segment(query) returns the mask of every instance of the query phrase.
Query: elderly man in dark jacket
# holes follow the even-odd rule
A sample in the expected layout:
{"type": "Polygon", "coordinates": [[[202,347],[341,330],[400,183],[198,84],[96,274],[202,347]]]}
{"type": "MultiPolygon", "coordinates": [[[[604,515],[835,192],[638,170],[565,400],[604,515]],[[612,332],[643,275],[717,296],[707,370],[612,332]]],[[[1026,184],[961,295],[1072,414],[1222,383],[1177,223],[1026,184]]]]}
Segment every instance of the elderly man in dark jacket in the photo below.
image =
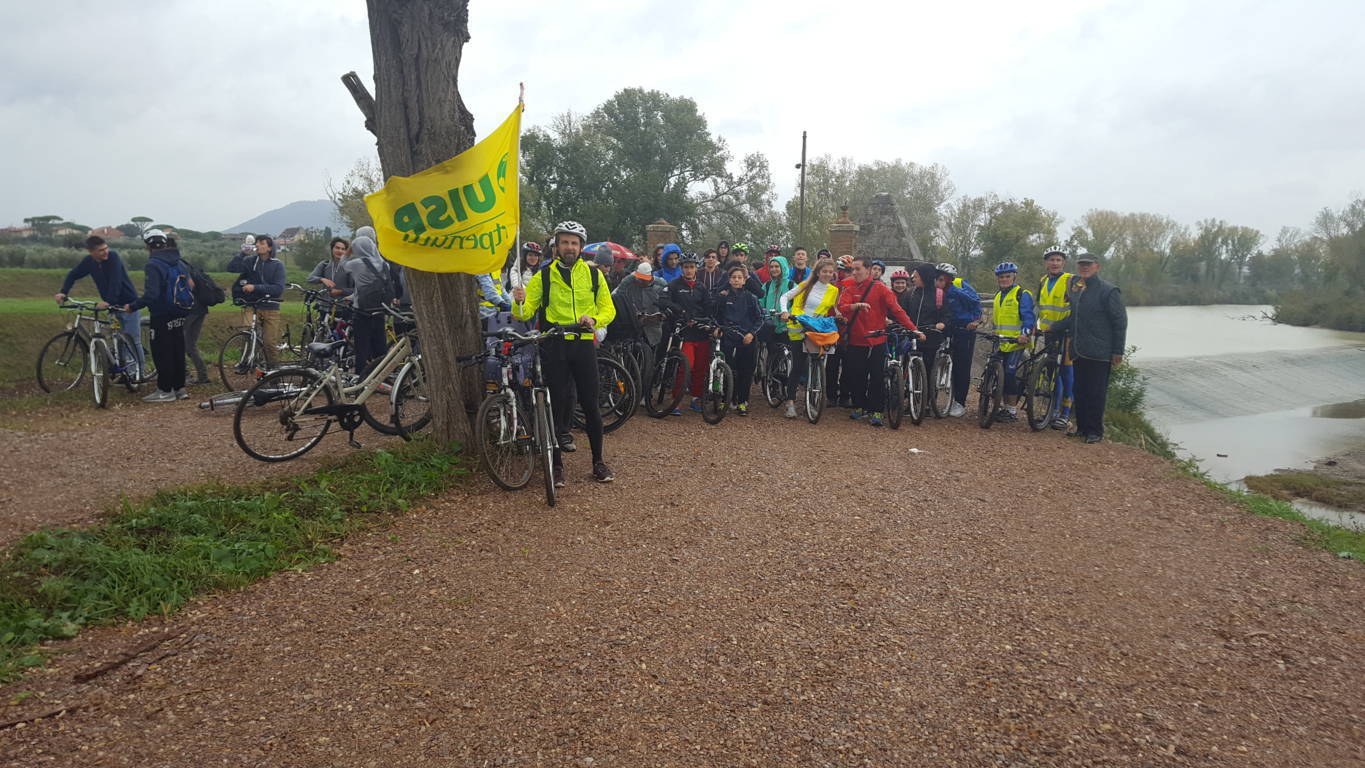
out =
{"type": "Polygon", "coordinates": [[[1084,253],[1076,259],[1078,277],[1074,279],[1070,298],[1071,314],[1052,325],[1049,333],[1066,333],[1071,335],[1075,375],[1075,405],[1077,421],[1076,435],[1083,436],[1086,443],[1096,443],[1102,439],[1106,396],[1111,369],[1121,362],[1125,349],[1127,317],[1119,288],[1099,278],[1100,265],[1098,256],[1084,253]]]}

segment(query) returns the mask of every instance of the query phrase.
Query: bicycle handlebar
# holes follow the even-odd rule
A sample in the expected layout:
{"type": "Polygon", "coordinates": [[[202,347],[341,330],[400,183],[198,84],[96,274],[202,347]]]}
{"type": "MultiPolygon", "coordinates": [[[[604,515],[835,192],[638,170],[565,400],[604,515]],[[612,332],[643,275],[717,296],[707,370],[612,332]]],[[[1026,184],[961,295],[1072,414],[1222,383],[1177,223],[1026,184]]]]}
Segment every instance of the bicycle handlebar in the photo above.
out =
{"type": "Polygon", "coordinates": [[[483,338],[491,338],[508,339],[524,343],[537,343],[549,338],[561,337],[569,333],[589,333],[593,330],[581,324],[574,324],[570,325],[556,325],[547,331],[532,330],[526,333],[522,333],[510,328],[504,328],[493,331],[486,331],[481,334],[483,338]]]}
{"type": "Polygon", "coordinates": [[[111,310],[112,306],[101,309],[97,306],[98,302],[76,300],[68,298],[58,305],[58,309],[73,309],[79,311],[102,312],[111,310]]]}

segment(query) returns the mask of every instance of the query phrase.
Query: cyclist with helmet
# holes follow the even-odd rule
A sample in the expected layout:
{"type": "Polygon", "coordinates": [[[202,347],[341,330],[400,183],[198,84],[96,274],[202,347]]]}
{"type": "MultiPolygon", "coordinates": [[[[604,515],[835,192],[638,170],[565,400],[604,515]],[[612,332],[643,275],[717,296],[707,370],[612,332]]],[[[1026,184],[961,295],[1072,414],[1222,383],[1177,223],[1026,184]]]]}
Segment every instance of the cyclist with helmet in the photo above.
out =
{"type": "MultiPolygon", "coordinates": [[[[1038,332],[1047,334],[1053,325],[1071,313],[1070,298],[1074,275],[1065,271],[1067,254],[1061,245],[1053,245],[1042,254],[1047,272],[1040,278],[1038,309],[1038,332]]],[[[1069,342],[1064,342],[1064,346],[1059,377],[1062,387],[1062,398],[1058,417],[1052,424],[1053,429],[1064,430],[1068,427],[1073,404],[1074,388],[1074,369],[1069,342]]]]}
{"type": "MultiPolygon", "coordinates": [[[[525,285],[544,265],[543,250],[539,243],[528,241],[521,245],[520,284],[525,285]]],[[[511,279],[510,269],[507,282],[509,289],[516,282],[511,279]]],[[[511,269],[517,269],[515,263],[511,269]]]]}
{"type": "Polygon", "coordinates": [[[884,261],[875,258],[872,262],[872,268],[873,279],[880,281],[885,273],[886,265],[884,261]]]}
{"type": "MultiPolygon", "coordinates": [[[[700,399],[711,357],[709,336],[696,327],[697,322],[711,317],[714,297],[706,292],[696,280],[700,259],[694,254],[687,254],[682,263],[682,276],[668,283],[666,298],[662,303],[673,313],[673,322],[682,324],[682,352],[688,361],[691,373],[690,390],[692,397],[691,409],[695,411],[702,411],[700,399]]],[[[674,415],[680,414],[675,410],[674,415]]]]}
{"type": "MultiPolygon", "coordinates": [[[[573,410],[570,393],[576,390],[578,403],[582,410],[592,455],[592,477],[599,482],[611,482],[615,477],[603,460],[603,425],[597,398],[599,387],[594,329],[607,327],[615,317],[615,307],[606,283],[580,255],[588,235],[583,226],[573,221],[563,221],[553,230],[558,259],[525,285],[513,288],[513,314],[518,320],[527,321],[539,315],[547,325],[584,325],[588,330],[545,341],[540,348],[541,358],[552,401],[556,434],[568,434],[573,410]]],[[[556,447],[553,459],[556,487],[565,485],[562,450],[556,447]]]]}
{"type": "Polygon", "coordinates": [[[975,342],[975,331],[982,319],[979,296],[969,283],[958,275],[954,265],[944,262],[936,266],[936,284],[944,293],[943,307],[946,312],[948,325],[952,330],[952,404],[947,415],[954,417],[965,415],[965,403],[970,385],[975,342]]]}
{"type": "Polygon", "coordinates": [[[994,297],[992,321],[996,333],[1010,340],[1001,342],[1000,349],[1004,356],[1004,381],[1005,403],[1004,412],[996,418],[1000,421],[1015,421],[1017,417],[1017,404],[1021,389],[1016,372],[1024,351],[1029,344],[1036,321],[1032,295],[1017,284],[1018,267],[1015,263],[1006,261],[996,266],[994,272],[997,278],[998,290],[994,297]]]}
{"type": "Polygon", "coordinates": [[[774,244],[768,246],[765,252],[763,263],[754,273],[755,277],[762,283],[768,283],[772,276],[771,266],[773,259],[782,256],[780,247],[774,244]]]}
{"type": "MultiPolygon", "coordinates": [[[[189,397],[185,391],[186,361],[184,326],[194,301],[184,307],[166,296],[177,296],[176,285],[182,278],[192,292],[195,283],[181,257],[176,240],[159,229],[149,229],[143,235],[144,243],[150,255],[145,269],[144,294],[121,308],[122,312],[130,313],[147,306],[150,315],[151,353],[156,366],[157,390],[142,399],[148,402],[172,402],[189,397]]],[[[138,334],[137,329],[130,329],[131,334],[138,334]]]]}
{"type": "Polygon", "coordinates": [[[892,318],[910,331],[915,331],[921,340],[925,338],[899,304],[889,288],[873,276],[872,259],[865,257],[854,259],[852,285],[840,290],[837,304],[839,314],[848,319],[846,329],[848,344],[844,351],[843,387],[852,399],[855,410],[849,416],[856,420],[867,416],[870,426],[882,426],[885,395],[883,377],[886,359],[884,335],[873,335],[885,330],[887,318],[892,318]]]}
{"type": "MultiPolygon", "coordinates": [[[[892,274],[890,280],[891,289],[900,303],[908,292],[910,287],[910,273],[902,269],[897,269],[892,274]]],[[[905,305],[902,301],[902,309],[905,305]]]]}
{"type": "MultiPolygon", "coordinates": [[[[742,266],[749,270],[748,257],[749,246],[742,242],[738,242],[733,245],[730,261],[722,261],[727,278],[730,268],[737,265],[742,266]]],[[[751,269],[745,284],[746,289],[757,298],[761,299],[763,295],[762,283],[751,269]]]]}

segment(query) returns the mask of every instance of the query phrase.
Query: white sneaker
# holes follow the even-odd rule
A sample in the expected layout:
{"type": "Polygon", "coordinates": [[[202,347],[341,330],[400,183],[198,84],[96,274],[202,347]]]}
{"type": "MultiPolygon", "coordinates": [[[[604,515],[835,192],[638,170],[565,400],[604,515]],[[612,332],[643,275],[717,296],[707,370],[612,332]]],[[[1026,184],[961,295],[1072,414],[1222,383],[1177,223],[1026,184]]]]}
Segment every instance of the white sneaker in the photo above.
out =
{"type": "Polygon", "coordinates": [[[785,418],[794,419],[797,415],[796,409],[793,401],[787,401],[785,408],[785,418]]]}
{"type": "Polygon", "coordinates": [[[175,399],[180,400],[188,399],[189,396],[185,389],[181,388],[174,391],[175,399]]]}
{"type": "Polygon", "coordinates": [[[962,404],[954,402],[949,409],[947,413],[948,417],[962,417],[965,413],[965,408],[962,404]]]}
{"type": "Polygon", "coordinates": [[[142,398],[146,402],[173,402],[178,398],[174,392],[162,391],[158,390],[142,398]]]}

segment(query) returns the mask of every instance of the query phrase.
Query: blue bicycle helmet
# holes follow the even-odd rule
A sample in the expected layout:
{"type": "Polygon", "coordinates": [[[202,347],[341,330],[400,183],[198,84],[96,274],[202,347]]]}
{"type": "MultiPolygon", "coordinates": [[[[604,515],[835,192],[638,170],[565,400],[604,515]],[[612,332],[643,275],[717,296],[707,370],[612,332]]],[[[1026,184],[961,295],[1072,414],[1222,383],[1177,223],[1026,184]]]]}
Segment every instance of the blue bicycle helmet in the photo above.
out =
{"type": "Polygon", "coordinates": [[[997,276],[1008,273],[1016,273],[1019,271],[1017,265],[1012,262],[1007,261],[1001,263],[995,267],[994,272],[997,276]]]}

